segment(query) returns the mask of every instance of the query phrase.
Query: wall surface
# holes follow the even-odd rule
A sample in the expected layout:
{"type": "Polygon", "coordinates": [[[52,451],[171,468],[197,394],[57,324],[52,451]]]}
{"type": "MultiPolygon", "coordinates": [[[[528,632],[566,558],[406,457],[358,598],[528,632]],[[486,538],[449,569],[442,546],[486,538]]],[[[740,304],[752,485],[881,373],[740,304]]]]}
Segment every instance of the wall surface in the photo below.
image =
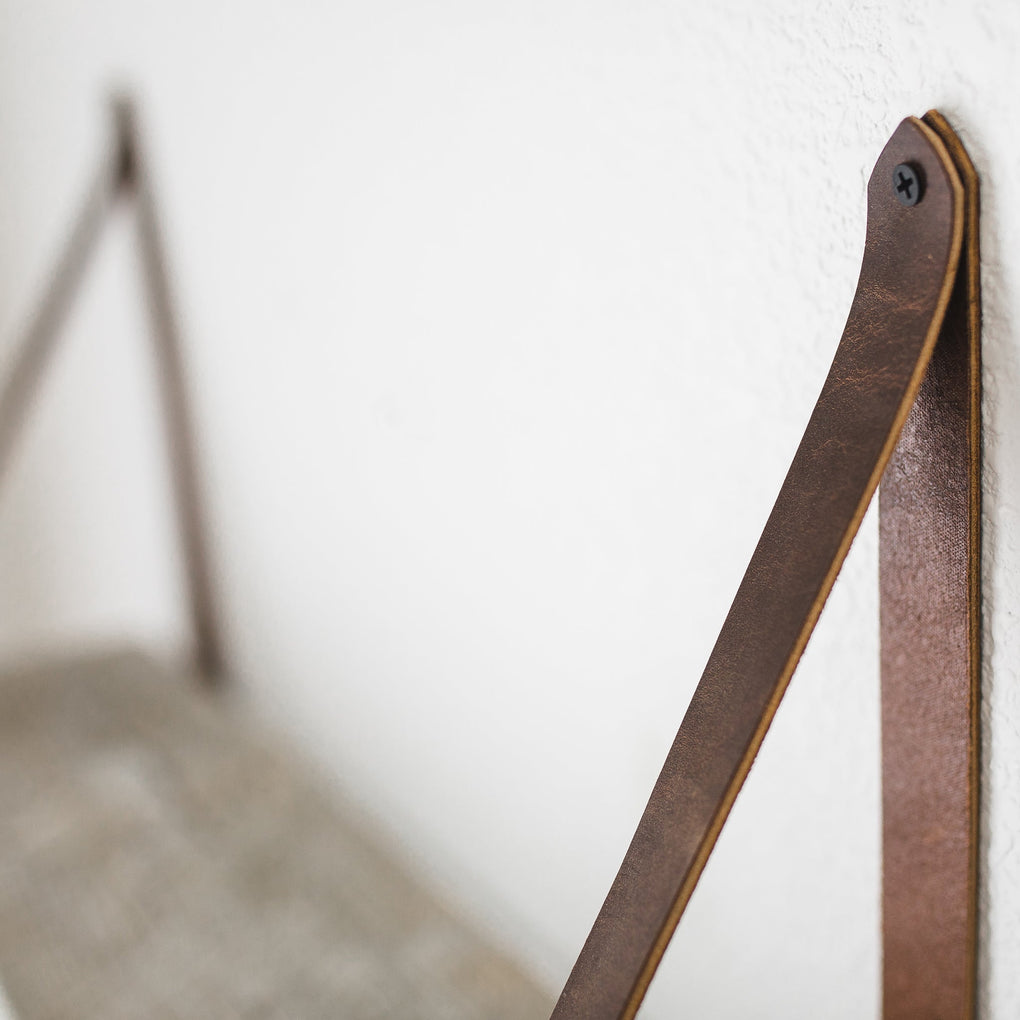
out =
{"type": "MultiPolygon", "coordinates": [[[[865,180],[900,118],[938,106],[962,134],[984,178],[986,641],[981,1016],[1020,1016],[1020,529],[1020,139],[1014,107],[1020,79],[1020,7],[1010,2],[818,3],[385,2],[369,4],[1,0],[0,14],[0,367],[4,366],[108,137],[103,101],[110,84],[129,83],[139,92],[163,206],[198,416],[221,592],[238,681],[388,828],[410,862],[556,987],[563,981],[617,867],[791,457],[844,323],[862,252],[865,180]]],[[[649,996],[647,1016],[862,1018],[878,1013],[879,784],[875,519],[866,520],[806,656],[649,996]]],[[[174,650],[185,635],[138,283],[127,220],[119,218],[90,274],[59,362],[0,505],[0,652],[5,657],[125,638],[174,650]]]]}

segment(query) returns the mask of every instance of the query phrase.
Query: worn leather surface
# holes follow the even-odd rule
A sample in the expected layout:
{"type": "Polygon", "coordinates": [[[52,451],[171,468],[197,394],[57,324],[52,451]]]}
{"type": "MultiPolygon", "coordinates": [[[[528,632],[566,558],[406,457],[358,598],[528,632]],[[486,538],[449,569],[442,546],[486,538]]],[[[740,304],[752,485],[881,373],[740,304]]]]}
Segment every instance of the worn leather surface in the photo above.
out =
{"type": "Polygon", "coordinates": [[[607,1020],[634,1015],[772,719],[895,444],[925,372],[946,309],[959,260],[963,227],[963,191],[952,161],[933,130],[912,117],[900,124],[882,153],[869,182],[867,238],[858,288],[831,368],[796,455],[620,869],[553,1012],[554,1020],[607,1020]],[[921,167],[927,185],[922,202],[912,207],[901,206],[892,189],[893,168],[904,162],[921,167]]]}
{"type": "Polygon", "coordinates": [[[937,113],[924,118],[944,140],[965,185],[965,237],[960,267],[941,333],[923,382],[879,489],[882,681],[883,875],[883,999],[885,1020],[926,1020],[974,1016],[975,979],[978,757],[977,706],[980,663],[980,295],[978,267],[978,191],[975,171],[951,129],[937,113]]]}

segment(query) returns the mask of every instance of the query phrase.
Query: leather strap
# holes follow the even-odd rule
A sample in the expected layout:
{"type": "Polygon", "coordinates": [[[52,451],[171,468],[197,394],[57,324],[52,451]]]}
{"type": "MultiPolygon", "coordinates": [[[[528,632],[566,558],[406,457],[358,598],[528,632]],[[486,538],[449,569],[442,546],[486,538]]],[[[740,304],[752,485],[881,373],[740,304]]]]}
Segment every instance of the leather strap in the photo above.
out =
{"type": "Polygon", "coordinates": [[[964,185],[964,244],[954,289],[929,367],[879,490],[882,681],[884,1015],[888,1018],[971,1018],[975,1009],[979,741],[980,607],[981,394],[977,176],[967,154],[944,118],[932,110],[924,119],[945,143],[964,185]]]}
{"type": "Polygon", "coordinates": [[[114,143],[106,153],[46,289],[13,356],[10,372],[0,386],[0,491],[4,483],[19,440],[49,366],[58,349],[62,329],[117,200],[130,197],[136,209],[139,249],[151,320],[153,346],[170,459],[172,490],[186,569],[185,580],[194,635],[194,669],[201,682],[214,685],[226,676],[226,663],[207,534],[195,436],[182,349],[152,181],[133,105],[125,96],[113,100],[114,143]]]}
{"type": "MultiPolygon", "coordinates": [[[[858,288],[833,363],[792,464],[621,867],[553,1012],[554,1020],[617,1020],[634,1016],[763,739],[920,389],[954,291],[964,235],[965,199],[963,185],[937,129],[911,117],[900,124],[880,156],[869,183],[867,237],[858,288]],[[894,191],[894,170],[902,163],[912,166],[924,182],[922,199],[905,206],[894,191]]],[[[886,835],[895,842],[886,852],[906,862],[912,850],[902,848],[939,834],[911,832],[911,807],[905,826],[887,816],[886,835]]],[[[917,912],[886,898],[886,919],[909,943],[919,919],[917,912]]],[[[942,580],[918,573],[920,549],[903,564],[915,597],[942,580]]],[[[886,973],[899,980],[911,970],[913,952],[896,952],[888,958],[886,973]]],[[[900,744],[896,731],[909,716],[910,693],[900,699],[884,746],[900,744]]],[[[974,579],[963,590],[955,581],[945,599],[954,611],[977,595],[974,579]]],[[[940,781],[941,755],[930,751],[921,786],[940,781]]],[[[893,627],[918,628],[917,642],[925,643],[927,621],[895,620],[896,612],[883,614],[893,627]]],[[[918,421],[922,447],[937,454],[939,441],[918,421]]],[[[966,686],[972,691],[976,636],[971,630],[966,686]]],[[[907,482],[903,506],[931,498],[907,482]]],[[[883,591],[892,594],[901,567],[883,573],[883,591]]],[[[938,542],[940,509],[930,507],[929,534],[938,542]]],[[[908,754],[896,782],[914,783],[908,754]]],[[[921,742],[940,724],[935,712],[921,742]]],[[[884,661],[901,658],[887,643],[884,661]]],[[[960,941],[955,934],[949,944],[951,953],[960,941]]],[[[931,402],[944,399],[937,386],[931,402]]],[[[902,986],[917,984],[912,974],[902,986]]],[[[937,1015],[905,1012],[895,1016],[937,1015]]]]}

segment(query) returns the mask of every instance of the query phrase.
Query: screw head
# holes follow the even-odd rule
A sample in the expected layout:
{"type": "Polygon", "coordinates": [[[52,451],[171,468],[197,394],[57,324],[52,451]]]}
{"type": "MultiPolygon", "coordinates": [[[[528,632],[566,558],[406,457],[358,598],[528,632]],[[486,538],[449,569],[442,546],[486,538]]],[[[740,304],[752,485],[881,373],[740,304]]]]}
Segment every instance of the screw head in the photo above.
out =
{"type": "Polygon", "coordinates": [[[907,163],[896,165],[892,176],[894,193],[902,205],[909,207],[918,204],[923,196],[923,180],[919,168],[907,163]]]}

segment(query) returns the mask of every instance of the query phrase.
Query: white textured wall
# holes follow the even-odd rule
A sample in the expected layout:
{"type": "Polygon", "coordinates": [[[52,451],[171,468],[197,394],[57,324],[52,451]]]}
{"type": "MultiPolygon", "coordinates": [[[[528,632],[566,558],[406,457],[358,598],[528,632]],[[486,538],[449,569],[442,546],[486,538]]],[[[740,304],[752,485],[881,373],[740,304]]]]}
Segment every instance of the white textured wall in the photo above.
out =
{"type": "MultiPolygon", "coordinates": [[[[899,118],[937,105],[962,134],[984,178],[987,645],[981,1015],[1004,1020],[1020,1015],[1020,639],[1015,622],[1020,598],[1020,139],[1015,108],[1020,64],[1020,7],[1012,3],[809,3],[260,3],[1,0],[0,14],[0,337],[7,354],[104,141],[102,95],[110,81],[134,81],[144,98],[200,414],[222,593],[239,677],[396,834],[412,861],[556,986],[563,980],[619,862],[792,454],[843,325],[863,248],[865,180],[899,118]]],[[[879,860],[876,542],[869,518],[650,995],[648,1016],[863,1018],[877,1013],[879,860]]],[[[143,323],[126,227],[120,222],[94,271],[64,358],[0,511],[0,650],[130,636],[170,648],[182,633],[159,447],[138,340],[143,323]]]]}

